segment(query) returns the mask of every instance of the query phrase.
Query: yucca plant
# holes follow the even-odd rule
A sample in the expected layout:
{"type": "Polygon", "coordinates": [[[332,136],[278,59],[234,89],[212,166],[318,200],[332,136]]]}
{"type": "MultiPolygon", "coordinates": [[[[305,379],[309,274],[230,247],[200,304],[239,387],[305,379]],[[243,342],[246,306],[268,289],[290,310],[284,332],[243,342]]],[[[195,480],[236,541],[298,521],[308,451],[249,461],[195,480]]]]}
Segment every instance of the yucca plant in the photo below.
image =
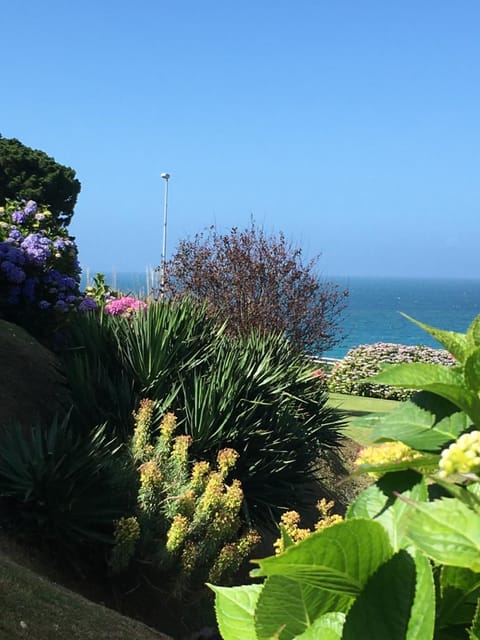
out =
{"type": "Polygon", "coordinates": [[[84,545],[113,544],[113,522],[127,512],[130,504],[130,492],[135,492],[135,485],[129,487],[132,477],[119,446],[106,437],[104,425],[97,427],[88,435],[78,433],[67,415],[62,421],[55,419],[46,427],[36,425],[30,431],[14,426],[0,428],[0,504],[4,507],[0,511],[4,526],[14,528],[16,535],[20,535],[57,551],[62,550],[71,555],[84,545]]]}
{"type": "Polygon", "coordinates": [[[117,349],[123,366],[134,381],[136,390],[143,396],[162,400],[182,377],[184,373],[202,365],[214,349],[218,337],[223,330],[212,320],[207,318],[205,308],[186,298],[182,300],[171,300],[151,302],[145,311],[132,314],[131,318],[119,317],[114,326],[117,349]]]}
{"type": "Polygon", "coordinates": [[[336,455],[341,437],[344,416],[326,406],[327,397],[312,375],[313,367],[284,336],[254,332],[248,336],[221,340],[209,361],[209,368],[184,377],[177,412],[180,427],[192,438],[192,451],[195,457],[212,457],[222,447],[231,447],[240,453],[235,473],[243,485],[249,517],[256,519],[267,517],[277,510],[297,506],[307,499],[307,489],[314,479],[320,460],[336,455]]]}
{"type": "Polygon", "coordinates": [[[89,312],[73,315],[69,328],[68,345],[61,353],[64,371],[68,381],[73,405],[72,419],[83,431],[88,432],[95,424],[106,423],[108,433],[124,441],[131,435],[132,423],[132,414],[136,400],[134,380],[123,368],[117,346],[115,330],[119,320],[104,313],[89,312]]]}

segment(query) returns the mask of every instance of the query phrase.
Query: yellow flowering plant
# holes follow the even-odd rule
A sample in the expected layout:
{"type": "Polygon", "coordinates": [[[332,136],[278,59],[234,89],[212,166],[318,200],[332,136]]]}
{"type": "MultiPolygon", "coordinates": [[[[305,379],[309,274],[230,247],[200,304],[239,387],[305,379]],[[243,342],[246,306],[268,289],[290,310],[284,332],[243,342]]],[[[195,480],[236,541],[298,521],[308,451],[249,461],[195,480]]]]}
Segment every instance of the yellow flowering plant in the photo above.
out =
{"type": "Polygon", "coordinates": [[[222,581],[234,573],[259,540],[258,532],[245,526],[241,517],[243,494],[241,484],[237,479],[229,480],[238,459],[237,451],[227,448],[218,451],[216,464],[212,465],[206,461],[190,461],[191,436],[176,435],[176,416],[172,413],[164,414],[157,430],[155,426],[155,402],[144,398],[134,416],[135,427],[130,444],[130,452],[138,474],[138,490],[136,510],[130,517],[119,520],[115,526],[115,542],[111,559],[111,566],[115,572],[125,571],[135,558],[168,575],[173,593],[180,594],[188,585],[198,584],[207,579],[222,581]]]}

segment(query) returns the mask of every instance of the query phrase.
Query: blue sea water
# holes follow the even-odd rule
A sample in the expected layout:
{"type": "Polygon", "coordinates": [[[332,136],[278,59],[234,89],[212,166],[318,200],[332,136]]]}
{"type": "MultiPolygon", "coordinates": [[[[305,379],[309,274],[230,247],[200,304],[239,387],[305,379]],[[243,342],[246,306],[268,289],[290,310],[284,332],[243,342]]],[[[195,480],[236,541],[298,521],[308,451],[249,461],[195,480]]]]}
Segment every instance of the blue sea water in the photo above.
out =
{"type": "Polygon", "coordinates": [[[331,279],[349,290],[348,306],[339,323],[345,333],[341,343],[323,355],[342,358],[351,347],[378,342],[389,342],[407,345],[425,345],[433,347],[441,347],[438,343],[420,328],[402,316],[402,312],[424,323],[443,329],[465,332],[472,320],[480,313],[480,280],[472,279],[372,278],[351,277],[331,279]]]}
{"type": "MultiPolygon", "coordinates": [[[[339,317],[339,324],[343,331],[343,338],[336,347],[322,354],[331,357],[342,358],[349,349],[355,346],[377,342],[390,342],[408,345],[425,345],[435,347],[441,346],[426,333],[402,316],[401,311],[416,319],[439,328],[464,332],[472,321],[480,312],[480,279],[437,279],[370,277],[333,277],[328,279],[349,290],[349,294],[346,311],[339,317]]],[[[152,285],[152,274],[145,272],[106,274],[107,282],[125,292],[148,294],[152,285]]],[[[86,284],[85,278],[82,284],[86,284]]]]}

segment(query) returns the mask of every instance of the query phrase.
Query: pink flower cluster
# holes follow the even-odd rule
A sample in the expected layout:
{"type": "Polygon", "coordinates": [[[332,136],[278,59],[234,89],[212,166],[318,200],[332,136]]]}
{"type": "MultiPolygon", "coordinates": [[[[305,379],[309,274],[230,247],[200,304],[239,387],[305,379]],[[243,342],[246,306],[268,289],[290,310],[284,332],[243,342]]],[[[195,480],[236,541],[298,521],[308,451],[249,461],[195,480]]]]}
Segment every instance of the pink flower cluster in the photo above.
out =
{"type": "Polygon", "coordinates": [[[123,297],[112,299],[105,307],[105,312],[111,315],[121,315],[130,316],[133,312],[146,309],[147,305],[145,302],[130,296],[123,296],[123,297]]]}

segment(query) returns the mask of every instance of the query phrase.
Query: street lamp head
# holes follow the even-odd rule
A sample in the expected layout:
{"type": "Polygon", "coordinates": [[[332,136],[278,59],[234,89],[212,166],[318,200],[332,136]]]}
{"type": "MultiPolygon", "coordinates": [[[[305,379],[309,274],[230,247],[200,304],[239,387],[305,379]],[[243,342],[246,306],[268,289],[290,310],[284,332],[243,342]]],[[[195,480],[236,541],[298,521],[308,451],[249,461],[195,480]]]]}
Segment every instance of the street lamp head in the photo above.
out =
{"type": "Polygon", "coordinates": [[[162,173],[161,176],[161,178],[167,180],[167,182],[170,177],[170,174],[168,173],[162,173]]]}

